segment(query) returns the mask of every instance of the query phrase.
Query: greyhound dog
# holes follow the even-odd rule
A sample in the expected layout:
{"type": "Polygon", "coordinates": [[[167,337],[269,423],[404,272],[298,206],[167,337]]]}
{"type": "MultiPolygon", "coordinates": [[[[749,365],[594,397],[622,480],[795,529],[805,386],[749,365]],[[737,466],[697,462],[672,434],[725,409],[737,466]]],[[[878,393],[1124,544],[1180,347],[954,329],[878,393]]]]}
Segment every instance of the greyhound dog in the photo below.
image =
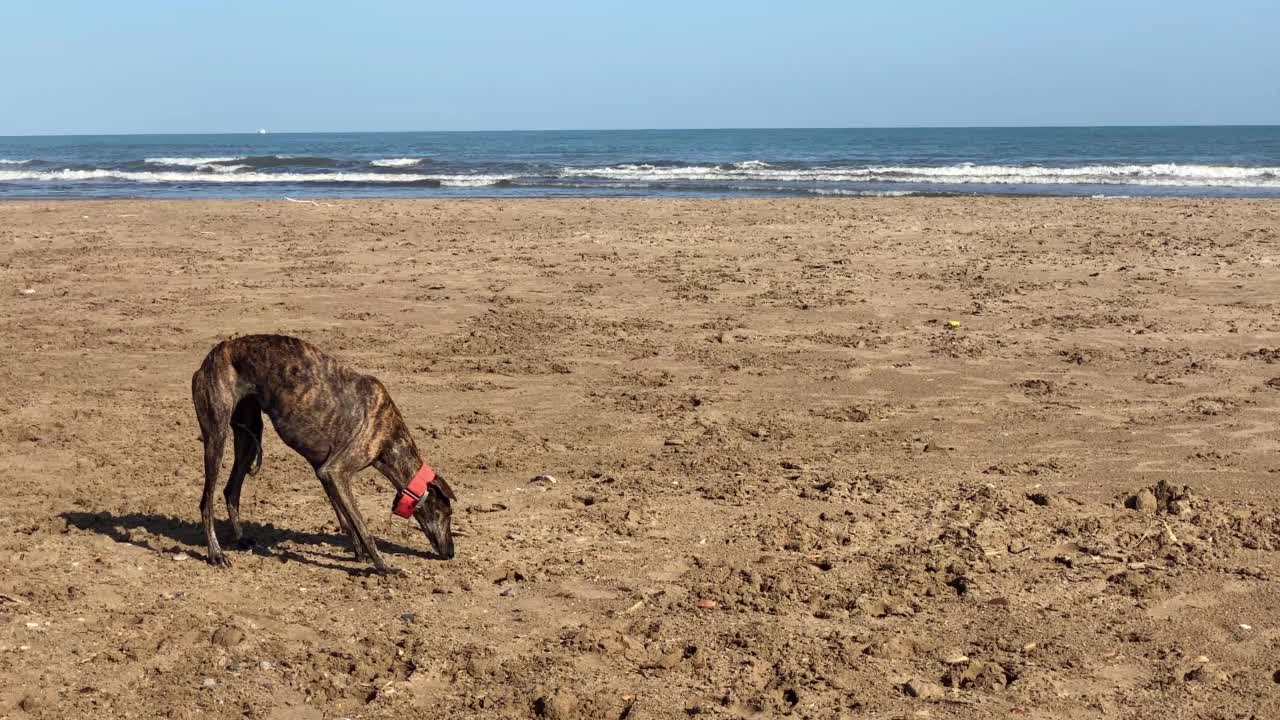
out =
{"type": "Polygon", "coordinates": [[[262,462],[263,412],[268,416],[282,441],[310,462],[358,559],[367,559],[379,573],[397,572],[383,561],[352,496],[350,478],[372,464],[398,491],[392,507],[397,516],[414,517],[438,555],[449,560],[454,554],[451,521],[453,493],[444,479],[425,465],[400,413],[383,384],[375,378],[357,373],[300,339],[278,335],[249,335],[222,342],[213,347],[191,379],[193,401],[203,440],[205,481],[200,508],[210,564],[229,568],[231,562],[221,550],[214,530],[215,492],[227,434],[234,435],[234,461],[224,496],[235,540],[240,549],[247,547],[239,517],[239,499],[246,474],[256,474],[262,462]]]}

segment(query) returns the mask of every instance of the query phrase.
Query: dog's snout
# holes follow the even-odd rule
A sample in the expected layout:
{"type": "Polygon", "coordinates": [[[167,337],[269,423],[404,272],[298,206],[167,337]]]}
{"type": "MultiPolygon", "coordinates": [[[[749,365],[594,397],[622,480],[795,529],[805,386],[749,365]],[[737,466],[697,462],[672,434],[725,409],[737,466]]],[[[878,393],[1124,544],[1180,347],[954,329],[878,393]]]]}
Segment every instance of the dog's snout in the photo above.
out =
{"type": "Polygon", "coordinates": [[[445,560],[452,559],[455,555],[453,538],[451,532],[446,531],[442,533],[435,528],[424,526],[426,536],[430,543],[432,548],[440,558],[445,560]]]}

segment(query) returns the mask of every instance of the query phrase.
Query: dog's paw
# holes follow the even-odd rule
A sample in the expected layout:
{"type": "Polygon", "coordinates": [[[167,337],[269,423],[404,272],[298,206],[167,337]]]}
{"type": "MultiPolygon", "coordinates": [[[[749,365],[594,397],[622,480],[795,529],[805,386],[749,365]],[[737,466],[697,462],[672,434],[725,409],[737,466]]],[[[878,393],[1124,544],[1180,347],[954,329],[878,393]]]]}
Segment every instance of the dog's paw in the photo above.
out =
{"type": "Polygon", "coordinates": [[[222,553],[219,553],[215,555],[211,555],[208,559],[209,564],[217,567],[230,568],[232,563],[226,555],[222,553]]]}
{"type": "Polygon", "coordinates": [[[403,576],[405,571],[393,566],[386,565],[379,568],[374,568],[373,571],[379,575],[386,577],[390,577],[403,576]]]}

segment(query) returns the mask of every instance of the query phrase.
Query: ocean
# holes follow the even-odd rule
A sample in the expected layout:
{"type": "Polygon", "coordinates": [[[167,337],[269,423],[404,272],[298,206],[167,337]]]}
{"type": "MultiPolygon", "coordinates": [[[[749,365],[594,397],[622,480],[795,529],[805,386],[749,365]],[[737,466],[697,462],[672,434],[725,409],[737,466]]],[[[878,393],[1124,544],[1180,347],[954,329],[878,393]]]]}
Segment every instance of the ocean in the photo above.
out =
{"type": "Polygon", "coordinates": [[[1280,127],[1207,127],[672,130],[347,133],[0,137],[0,198],[204,198],[650,196],[703,197],[962,195],[966,194],[1108,196],[1280,197],[1280,127]]]}

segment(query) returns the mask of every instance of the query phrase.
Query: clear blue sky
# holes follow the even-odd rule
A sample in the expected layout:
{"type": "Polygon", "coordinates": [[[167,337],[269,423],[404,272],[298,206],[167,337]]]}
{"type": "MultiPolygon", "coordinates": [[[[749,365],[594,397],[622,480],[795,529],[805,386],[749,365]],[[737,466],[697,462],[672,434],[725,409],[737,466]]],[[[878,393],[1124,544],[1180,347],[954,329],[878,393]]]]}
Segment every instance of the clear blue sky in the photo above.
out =
{"type": "Polygon", "coordinates": [[[638,2],[334,0],[6,0],[0,3],[0,134],[356,130],[1162,124],[1280,124],[1280,0],[970,0],[642,1],[638,2]]]}

